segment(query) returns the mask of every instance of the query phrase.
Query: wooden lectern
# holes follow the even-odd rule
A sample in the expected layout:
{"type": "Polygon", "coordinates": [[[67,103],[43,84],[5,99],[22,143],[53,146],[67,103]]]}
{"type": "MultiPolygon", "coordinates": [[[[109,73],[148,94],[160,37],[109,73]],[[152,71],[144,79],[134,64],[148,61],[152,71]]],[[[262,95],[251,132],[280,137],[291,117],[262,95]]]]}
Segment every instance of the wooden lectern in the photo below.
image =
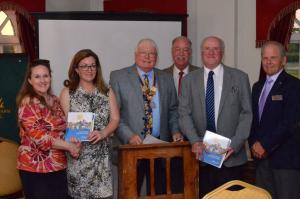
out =
{"type": "Polygon", "coordinates": [[[177,143],[155,144],[129,145],[120,145],[119,150],[119,199],[198,199],[199,187],[198,172],[198,162],[195,158],[195,155],[191,151],[191,146],[189,142],[179,142],[177,143]],[[148,159],[150,162],[150,195],[146,196],[140,196],[137,192],[137,174],[136,167],[138,160],[142,159],[148,159]],[[171,181],[170,162],[173,157],[182,157],[183,161],[184,189],[183,193],[173,194],[171,190],[171,181]],[[162,158],[166,160],[166,194],[162,195],[155,195],[154,163],[156,158],[162,158]]]}

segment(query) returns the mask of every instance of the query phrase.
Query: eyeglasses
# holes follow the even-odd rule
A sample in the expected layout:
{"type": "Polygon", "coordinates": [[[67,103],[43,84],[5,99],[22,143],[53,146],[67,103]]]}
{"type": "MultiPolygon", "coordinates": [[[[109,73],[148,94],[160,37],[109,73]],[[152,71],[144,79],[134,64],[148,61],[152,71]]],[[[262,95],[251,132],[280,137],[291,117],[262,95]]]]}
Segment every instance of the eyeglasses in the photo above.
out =
{"type": "Polygon", "coordinates": [[[158,55],[157,54],[156,52],[139,52],[139,55],[143,57],[148,57],[149,55],[149,58],[154,58],[158,55]]]}
{"type": "Polygon", "coordinates": [[[78,67],[84,71],[85,71],[89,70],[87,69],[96,70],[97,66],[96,64],[91,64],[93,65],[79,65],[78,67]]]}

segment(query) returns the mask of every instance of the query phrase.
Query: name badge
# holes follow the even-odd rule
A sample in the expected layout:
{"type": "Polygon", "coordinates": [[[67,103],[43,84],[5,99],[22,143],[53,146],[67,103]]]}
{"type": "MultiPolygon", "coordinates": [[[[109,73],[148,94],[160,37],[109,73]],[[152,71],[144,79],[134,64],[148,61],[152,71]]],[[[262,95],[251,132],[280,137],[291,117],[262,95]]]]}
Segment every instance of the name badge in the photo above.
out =
{"type": "Polygon", "coordinates": [[[283,100],[283,96],[281,95],[273,95],[272,97],[272,101],[282,101],[283,100]]]}

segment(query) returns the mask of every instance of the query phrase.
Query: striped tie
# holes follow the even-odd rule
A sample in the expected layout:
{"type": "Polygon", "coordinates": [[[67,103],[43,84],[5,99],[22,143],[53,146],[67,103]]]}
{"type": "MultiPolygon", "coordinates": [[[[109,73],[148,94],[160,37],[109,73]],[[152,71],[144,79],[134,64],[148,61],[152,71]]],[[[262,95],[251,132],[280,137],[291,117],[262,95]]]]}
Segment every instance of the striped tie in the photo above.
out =
{"type": "Polygon", "coordinates": [[[214,101],[214,82],[213,78],[214,72],[212,71],[210,71],[208,75],[206,93],[206,107],[207,125],[207,130],[214,132],[216,132],[215,122],[215,118],[214,101]]]}

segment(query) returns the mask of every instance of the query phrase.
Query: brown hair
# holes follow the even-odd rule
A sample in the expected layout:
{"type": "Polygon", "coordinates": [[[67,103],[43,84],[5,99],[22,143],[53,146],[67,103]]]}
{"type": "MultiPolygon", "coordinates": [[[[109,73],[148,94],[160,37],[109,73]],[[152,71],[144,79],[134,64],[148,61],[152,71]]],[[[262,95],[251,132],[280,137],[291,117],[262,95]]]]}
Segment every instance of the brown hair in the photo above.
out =
{"type": "Polygon", "coordinates": [[[93,81],[93,83],[99,91],[103,94],[107,95],[109,90],[105,83],[103,78],[102,73],[100,62],[98,57],[92,50],[88,49],[83,49],[79,51],[78,51],[74,56],[69,67],[68,76],[68,80],[64,80],[64,86],[68,87],[71,92],[73,92],[78,88],[80,80],[79,76],[75,70],[78,66],[79,62],[85,58],[90,57],[90,56],[94,58],[96,62],[97,67],[96,70],[96,75],[93,81]]]}
{"type": "MultiPolygon", "coordinates": [[[[48,70],[51,78],[51,70],[49,60],[40,59],[36,59],[38,60],[35,60],[27,66],[27,68],[22,86],[17,96],[16,101],[18,107],[21,105],[22,101],[25,97],[29,97],[30,101],[30,102],[35,98],[39,100],[43,105],[47,106],[45,98],[37,93],[33,88],[31,84],[30,84],[28,80],[31,78],[32,71],[32,67],[33,68],[40,65],[45,66],[48,70]]],[[[51,84],[47,92],[50,95],[52,95],[52,93],[51,84]]]]}

